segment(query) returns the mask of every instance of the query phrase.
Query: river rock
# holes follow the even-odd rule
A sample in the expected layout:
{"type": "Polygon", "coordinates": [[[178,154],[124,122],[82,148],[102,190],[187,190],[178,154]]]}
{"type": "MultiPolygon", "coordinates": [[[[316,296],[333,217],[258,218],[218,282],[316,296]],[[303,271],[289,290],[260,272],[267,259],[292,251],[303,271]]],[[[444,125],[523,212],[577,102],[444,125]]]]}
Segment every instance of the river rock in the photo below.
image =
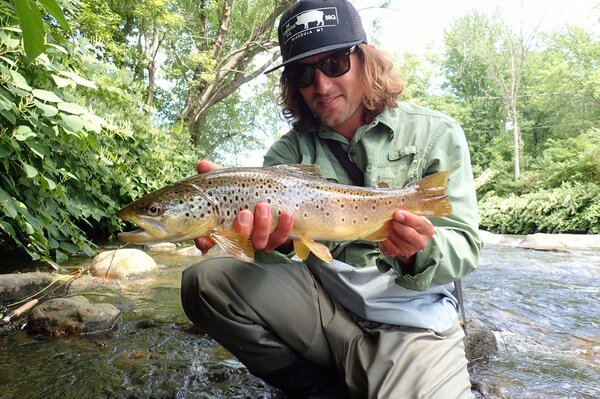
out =
{"type": "Polygon", "coordinates": [[[464,340],[466,356],[467,360],[470,362],[486,359],[498,353],[497,340],[492,330],[488,327],[480,325],[470,319],[467,324],[466,335],[464,340]]]}
{"type": "Polygon", "coordinates": [[[203,256],[202,252],[195,246],[188,246],[177,250],[177,255],[184,256],[194,257],[195,256],[203,256]]]}
{"type": "Polygon", "coordinates": [[[535,233],[527,236],[519,245],[519,247],[531,249],[553,251],[567,251],[571,249],[600,249],[600,235],[586,234],[555,234],[535,233]]]}
{"type": "Polygon", "coordinates": [[[132,277],[137,277],[153,271],[157,269],[157,264],[151,256],[138,249],[119,249],[101,252],[93,259],[91,272],[94,276],[107,277],[118,279],[124,279],[132,277]]]}
{"type": "Polygon", "coordinates": [[[147,250],[155,252],[172,252],[176,250],[178,246],[174,243],[169,242],[165,242],[163,243],[149,244],[144,246],[147,250]]]}
{"type": "Polygon", "coordinates": [[[10,303],[22,300],[37,293],[55,281],[58,276],[51,273],[37,272],[33,272],[29,273],[22,273],[4,274],[0,275],[0,303],[10,303]]]}
{"type": "Polygon", "coordinates": [[[121,311],[114,306],[106,303],[93,303],[83,296],[76,296],[67,298],[57,298],[48,300],[37,306],[31,311],[27,325],[29,332],[36,334],[41,334],[59,336],[65,336],[83,334],[91,334],[112,329],[116,323],[121,311]]]}

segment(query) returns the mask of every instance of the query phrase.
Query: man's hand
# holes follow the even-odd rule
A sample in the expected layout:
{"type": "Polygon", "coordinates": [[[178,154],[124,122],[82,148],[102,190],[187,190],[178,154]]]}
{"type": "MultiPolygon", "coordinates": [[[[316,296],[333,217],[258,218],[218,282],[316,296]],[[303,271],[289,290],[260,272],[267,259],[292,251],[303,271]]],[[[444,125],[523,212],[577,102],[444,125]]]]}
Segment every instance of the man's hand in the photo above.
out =
{"type": "MultiPolygon", "coordinates": [[[[265,203],[258,203],[253,213],[249,210],[243,210],[239,212],[233,226],[235,231],[249,236],[253,249],[258,250],[270,251],[284,244],[288,239],[293,227],[293,215],[291,211],[282,211],[278,224],[274,231],[270,234],[272,219],[272,212],[269,204],[265,203]]],[[[195,240],[196,247],[204,253],[208,252],[215,244],[213,240],[206,235],[195,240]]],[[[197,171],[201,174],[216,169],[220,168],[220,166],[205,160],[200,160],[197,166],[197,171]]]]}
{"type": "Polygon", "coordinates": [[[417,216],[407,211],[399,210],[394,213],[392,224],[392,231],[389,237],[379,244],[380,249],[385,255],[395,257],[402,263],[409,264],[414,261],[414,255],[426,247],[434,233],[434,227],[430,221],[426,218],[421,216],[417,216]]]}

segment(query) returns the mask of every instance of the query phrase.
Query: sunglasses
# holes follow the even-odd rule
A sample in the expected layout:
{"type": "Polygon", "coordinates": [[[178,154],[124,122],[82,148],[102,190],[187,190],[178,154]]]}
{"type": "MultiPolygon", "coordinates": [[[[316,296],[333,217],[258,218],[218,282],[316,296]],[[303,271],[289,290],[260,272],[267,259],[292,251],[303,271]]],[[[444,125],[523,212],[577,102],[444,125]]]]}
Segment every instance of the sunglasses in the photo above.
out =
{"type": "Polygon", "coordinates": [[[314,80],[315,70],[318,69],[329,77],[338,77],[344,75],[349,71],[351,66],[350,59],[350,55],[357,50],[357,46],[353,46],[346,50],[334,53],[316,63],[308,65],[296,64],[290,66],[286,66],[284,73],[285,73],[294,87],[299,88],[304,88],[313,84],[314,80]]]}

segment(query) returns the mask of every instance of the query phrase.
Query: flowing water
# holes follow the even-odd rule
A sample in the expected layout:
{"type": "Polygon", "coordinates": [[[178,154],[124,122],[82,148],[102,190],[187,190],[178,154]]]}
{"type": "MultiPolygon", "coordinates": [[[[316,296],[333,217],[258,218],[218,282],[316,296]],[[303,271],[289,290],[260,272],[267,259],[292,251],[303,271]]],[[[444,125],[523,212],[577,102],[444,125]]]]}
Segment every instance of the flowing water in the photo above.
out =
{"type": "MultiPolygon", "coordinates": [[[[243,366],[211,339],[191,327],[182,310],[179,299],[180,276],[183,269],[199,259],[152,253],[161,267],[154,277],[124,282],[124,294],[135,301],[135,309],[125,314],[118,328],[108,334],[65,338],[36,337],[18,332],[0,336],[0,398],[14,399],[160,398],[277,398],[277,392],[249,374],[243,366]]],[[[490,246],[484,250],[480,269],[464,280],[467,317],[494,330],[499,343],[499,353],[491,359],[475,363],[471,368],[472,380],[483,398],[600,398],[600,252],[576,251],[566,253],[546,252],[490,246]]]]}

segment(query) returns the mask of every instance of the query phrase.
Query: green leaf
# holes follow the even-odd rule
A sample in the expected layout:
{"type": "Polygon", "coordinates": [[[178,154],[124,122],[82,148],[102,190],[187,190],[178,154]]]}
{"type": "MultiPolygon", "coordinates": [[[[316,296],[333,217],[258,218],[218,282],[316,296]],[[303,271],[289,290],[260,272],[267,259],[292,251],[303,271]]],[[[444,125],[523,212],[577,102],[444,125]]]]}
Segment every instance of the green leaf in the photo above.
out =
{"type": "Polygon", "coordinates": [[[36,137],[36,133],[32,131],[32,130],[29,126],[23,125],[19,125],[13,132],[14,138],[19,141],[25,141],[30,138],[32,137],[36,137]]]}
{"type": "Polygon", "coordinates": [[[32,92],[33,96],[41,100],[46,101],[59,103],[57,102],[63,102],[63,100],[54,93],[50,91],[39,89],[33,89],[32,92]]]}
{"type": "Polygon", "coordinates": [[[7,119],[12,125],[16,124],[16,115],[11,111],[4,110],[0,110],[0,115],[1,115],[7,119]]]}
{"type": "Polygon", "coordinates": [[[102,129],[103,124],[105,123],[104,119],[92,114],[86,114],[84,120],[85,128],[96,133],[100,133],[102,129]]]}
{"type": "Polygon", "coordinates": [[[68,32],[70,32],[70,28],[65,18],[62,10],[56,0],[39,0],[43,5],[46,10],[55,18],[62,28],[68,32]]]}
{"type": "Polygon", "coordinates": [[[8,201],[12,198],[11,197],[6,191],[1,188],[0,189],[0,201],[8,201]]]}
{"type": "MultiPolygon", "coordinates": [[[[50,259],[44,259],[44,261],[50,265],[54,270],[59,271],[62,269],[60,265],[50,259]]],[[[57,255],[57,262],[59,259],[58,259],[59,257],[57,253],[57,255]]],[[[61,259],[62,260],[68,260],[66,259],[61,259]]]]}
{"type": "Polygon", "coordinates": [[[78,116],[74,115],[69,115],[61,114],[60,116],[64,123],[61,123],[62,126],[72,131],[73,132],[77,132],[84,128],[84,123],[83,119],[78,116]]]}
{"type": "Polygon", "coordinates": [[[52,117],[56,115],[58,113],[58,109],[55,107],[51,105],[43,103],[37,100],[34,100],[34,104],[40,109],[41,109],[45,117],[52,117]]]}
{"type": "Polygon", "coordinates": [[[68,260],[68,256],[62,252],[57,249],[55,254],[55,258],[57,262],[65,262],[68,260]]]}
{"type": "Polygon", "coordinates": [[[12,153],[13,151],[10,145],[9,145],[5,143],[0,143],[0,158],[2,158],[6,157],[12,153]]]}
{"type": "Polygon", "coordinates": [[[28,178],[32,178],[36,176],[38,174],[38,170],[34,167],[30,165],[27,163],[23,162],[22,167],[23,165],[23,170],[24,170],[28,178]]]}
{"type": "Polygon", "coordinates": [[[77,84],[83,86],[94,89],[97,88],[96,84],[92,81],[86,79],[71,71],[59,71],[60,74],[69,78],[77,84]]]}
{"type": "MultiPolygon", "coordinates": [[[[7,200],[3,199],[1,200],[1,204],[4,208],[5,212],[5,214],[13,219],[17,217],[19,213],[17,211],[14,206],[14,202],[10,196],[7,200]]],[[[0,188],[0,192],[2,191],[0,188]]]]}
{"type": "Polygon", "coordinates": [[[46,182],[47,182],[49,190],[54,190],[56,188],[56,184],[53,180],[48,178],[44,176],[43,177],[46,182]]]}
{"type": "Polygon", "coordinates": [[[11,36],[11,35],[3,31],[1,32],[0,33],[0,40],[7,48],[12,49],[13,49],[19,46],[20,42],[20,40],[11,36]]]}
{"type": "Polygon", "coordinates": [[[11,237],[16,237],[16,235],[15,231],[11,225],[3,221],[0,221],[0,228],[4,231],[11,237]]]}
{"type": "Polygon", "coordinates": [[[62,102],[57,104],[58,109],[72,114],[79,115],[86,113],[87,113],[87,110],[78,104],[74,103],[66,102],[62,102]]]}
{"type": "Polygon", "coordinates": [[[67,242],[61,242],[60,244],[60,248],[72,254],[76,253],[80,251],[79,247],[71,243],[67,242]]]}
{"type": "Polygon", "coordinates": [[[32,141],[27,141],[26,144],[31,150],[31,151],[39,157],[43,159],[45,156],[49,156],[51,153],[48,147],[38,142],[32,141]]]}
{"type": "Polygon", "coordinates": [[[14,0],[15,10],[16,15],[19,20],[19,24],[22,30],[24,46],[26,53],[32,60],[43,52],[44,46],[44,26],[41,14],[35,2],[27,0],[14,0]]]}
{"type": "Polygon", "coordinates": [[[52,78],[56,84],[59,88],[60,88],[75,84],[74,83],[74,82],[68,79],[63,78],[56,75],[52,75],[52,78]]]}
{"type": "Polygon", "coordinates": [[[14,104],[6,98],[0,95],[0,110],[7,111],[12,110],[14,104]]]}
{"type": "Polygon", "coordinates": [[[25,90],[30,91],[32,90],[31,86],[29,86],[26,80],[19,72],[12,70],[10,72],[13,79],[13,84],[17,87],[25,90]]]}

